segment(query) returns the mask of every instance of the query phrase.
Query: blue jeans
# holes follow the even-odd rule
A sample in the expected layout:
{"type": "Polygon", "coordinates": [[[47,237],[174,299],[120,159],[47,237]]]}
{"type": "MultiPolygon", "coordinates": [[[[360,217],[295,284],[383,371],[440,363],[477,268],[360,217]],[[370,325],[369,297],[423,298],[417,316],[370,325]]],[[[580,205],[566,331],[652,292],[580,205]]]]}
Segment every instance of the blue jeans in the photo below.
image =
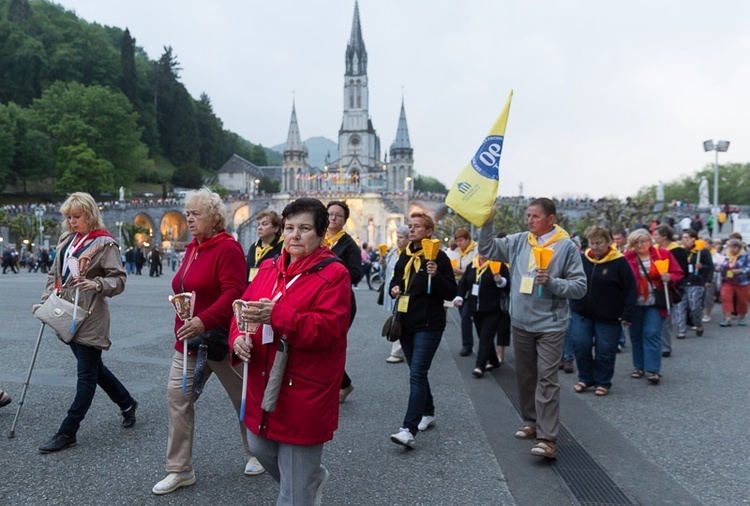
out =
{"type": "Polygon", "coordinates": [[[428,378],[428,374],[431,363],[440,343],[442,336],[442,331],[428,331],[411,334],[402,334],[401,343],[406,361],[409,366],[410,392],[407,410],[404,420],[403,427],[409,429],[413,435],[418,432],[418,426],[423,416],[434,416],[435,408],[428,378]]]}
{"type": "Polygon", "coordinates": [[[101,387],[113,402],[119,406],[121,411],[127,410],[135,401],[125,387],[103,363],[101,359],[102,350],[95,348],[71,342],[70,347],[77,360],[77,375],[76,394],[72,404],[69,409],[66,417],[59,428],[58,433],[67,436],[75,436],[80,425],[92,403],[97,385],[101,387]]]}
{"type": "Polygon", "coordinates": [[[576,362],[578,367],[579,381],[588,385],[601,386],[610,389],[615,366],[617,347],[621,332],[620,324],[605,323],[594,320],[572,311],[570,322],[571,326],[570,335],[574,345],[576,362]]]}
{"type": "Polygon", "coordinates": [[[663,324],[665,319],[661,314],[659,309],[653,306],[636,306],[634,313],[633,323],[630,330],[630,334],[632,347],[632,358],[634,369],[643,370],[656,373],[660,373],[661,361],[661,336],[663,324]]]}
{"type": "Polygon", "coordinates": [[[570,318],[567,324],[565,337],[564,339],[563,354],[562,361],[568,361],[572,362],[575,358],[574,340],[572,334],[572,322],[570,318]]]}

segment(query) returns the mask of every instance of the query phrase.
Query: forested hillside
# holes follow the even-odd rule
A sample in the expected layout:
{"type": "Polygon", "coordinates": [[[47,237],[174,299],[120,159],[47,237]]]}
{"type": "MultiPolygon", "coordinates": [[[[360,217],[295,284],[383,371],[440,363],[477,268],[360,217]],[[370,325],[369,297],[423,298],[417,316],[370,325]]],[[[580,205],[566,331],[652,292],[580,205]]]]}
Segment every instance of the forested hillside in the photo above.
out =
{"type": "Polygon", "coordinates": [[[209,97],[204,92],[196,101],[180,81],[180,65],[171,47],[166,47],[157,61],[150,60],[127,29],[86,22],[60,6],[41,0],[0,0],[0,191],[10,185],[25,192],[30,181],[49,181],[50,190],[60,195],[76,189],[97,194],[114,191],[121,186],[130,189],[137,183],[158,183],[166,190],[168,185],[196,187],[235,153],[259,165],[280,164],[279,154],[255,145],[224,129],[221,119],[214,114],[209,97]]]}

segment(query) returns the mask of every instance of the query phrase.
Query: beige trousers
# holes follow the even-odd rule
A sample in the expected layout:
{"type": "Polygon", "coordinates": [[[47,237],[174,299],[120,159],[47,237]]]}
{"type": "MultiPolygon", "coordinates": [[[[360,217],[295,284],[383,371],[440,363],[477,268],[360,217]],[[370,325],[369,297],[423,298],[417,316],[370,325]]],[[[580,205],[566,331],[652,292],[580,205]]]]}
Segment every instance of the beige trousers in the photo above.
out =
{"type": "Polygon", "coordinates": [[[562,357],[565,332],[532,333],[513,326],[512,331],[515,360],[515,369],[523,422],[537,429],[537,438],[556,442],[559,426],[560,385],[558,378],[558,367],[562,357]]]}
{"type": "MultiPolygon", "coordinates": [[[[169,421],[166,468],[168,472],[180,472],[192,470],[192,450],[193,446],[195,413],[194,404],[199,396],[192,392],[192,388],[196,355],[188,355],[187,368],[187,390],[182,392],[182,376],[183,352],[174,352],[167,388],[168,417],[169,421]]],[[[234,406],[235,412],[239,413],[241,401],[242,381],[242,363],[234,368],[231,363],[231,355],[229,353],[223,361],[208,361],[204,375],[204,385],[208,380],[212,373],[216,374],[234,406]]],[[[249,454],[245,424],[240,421],[238,413],[238,421],[245,452],[249,454]]]]}

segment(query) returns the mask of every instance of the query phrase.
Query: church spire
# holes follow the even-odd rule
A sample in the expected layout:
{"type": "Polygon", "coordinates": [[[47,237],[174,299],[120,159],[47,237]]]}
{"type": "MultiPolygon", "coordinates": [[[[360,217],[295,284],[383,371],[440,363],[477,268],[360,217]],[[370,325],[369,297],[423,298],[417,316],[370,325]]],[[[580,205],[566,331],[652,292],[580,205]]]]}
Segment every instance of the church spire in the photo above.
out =
{"type": "Polygon", "coordinates": [[[397,130],[396,138],[391,146],[391,150],[400,149],[411,149],[408,130],[403,97],[402,96],[402,101],[400,115],[397,130]]]}
{"type": "Polygon", "coordinates": [[[362,35],[359,13],[358,2],[359,1],[355,0],[355,6],[351,33],[350,40],[347,46],[346,53],[346,75],[367,75],[367,55],[362,35]]]}
{"type": "Polygon", "coordinates": [[[304,151],[305,147],[302,143],[297,120],[296,113],[296,106],[293,100],[293,107],[290,122],[287,141],[285,147],[285,151],[304,151]]]}

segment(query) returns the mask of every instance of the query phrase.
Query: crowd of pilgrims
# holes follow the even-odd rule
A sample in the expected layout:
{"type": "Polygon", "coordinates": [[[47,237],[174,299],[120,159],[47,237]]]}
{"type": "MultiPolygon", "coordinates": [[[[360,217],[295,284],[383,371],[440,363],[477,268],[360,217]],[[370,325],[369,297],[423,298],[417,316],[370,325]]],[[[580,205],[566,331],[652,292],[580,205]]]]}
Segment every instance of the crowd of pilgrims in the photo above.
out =
{"type": "MultiPolygon", "coordinates": [[[[166,494],[197,482],[191,454],[195,427],[194,406],[211,374],[217,375],[240,419],[239,430],[248,460],[244,471],[248,476],[268,472],[280,486],[278,504],[318,504],[329,473],[322,464],[323,444],[331,439],[338,425],[339,408],[354,391],[355,381],[345,370],[347,334],[357,312],[356,289],[380,289],[376,302],[383,306],[383,317],[396,314],[402,331],[384,359],[389,364],[407,363],[410,384],[407,410],[399,429],[389,437],[394,444],[414,449],[417,434],[435,426],[437,416],[428,377],[430,366],[445,330],[447,313],[455,309],[460,320],[461,356],[474,360],[472,374],[478,379],[503,366],[511,340],[524,423],[514,434],[517,439],[536,439],[531,455],[555,459],[559,411],[558,370],[579,375],[573,390],[603,396],[610,394],[617,353],[631,347],[633,377],[658,386],[662,378],[662,359],[671,356],[673,340],[746,323],[750,274],[750,257],[739,233],[713,240],[688,227],[678,233],[666,223],[630,231],[592,226],[582,238],[572,237],[555,223],[556,207],[551,199],[534,199],[527,209],[528,231],[497,232],[488,221],[476,241],[461,227],[444,248],[425,249],[436,228],[430,215],[415,212],[397,229],[393,245],[358,244],[345,228],[351,211],[344,200],[326,204],[306,196],[288,204],[281,216],[267,209],[257,216],[257,241],[246,252],[226,230],[227,220],[221,198],[206,187],[188,196],[184,205],[191,241],[183,258],[173,260],[173,293],[194,293],[190,315],[174,315],[174,352],[166,386],[169,424],[166,458],[167,476],[152,487],[153,494],[166,494]],[[370,282],[376,270],[381,284],[370,282]]],[[[104,298],[120,294],[131,271],[107,246],[117,244],[104,228],[92,197],[78,193],[62,204],[65,231],[50,262],[43,302],[52,293],[86,292],[85,302],[108,312],[104,298]],[[93,254],[98,268],[72,278],[64,266],[70,257],[93,254]]],[[[86,319],[70,345],[79,367],[76,398],[59,430],[39,451],[50,454],[75,445],[78,428],[90,406],[98,381],[119,407],[126,430],[135,426],[138,403],[101,361],[101,352],[110,347],[108,317],[86,319]]],[[[11,400],[0,390],[0,407],[11,400]]]]}

